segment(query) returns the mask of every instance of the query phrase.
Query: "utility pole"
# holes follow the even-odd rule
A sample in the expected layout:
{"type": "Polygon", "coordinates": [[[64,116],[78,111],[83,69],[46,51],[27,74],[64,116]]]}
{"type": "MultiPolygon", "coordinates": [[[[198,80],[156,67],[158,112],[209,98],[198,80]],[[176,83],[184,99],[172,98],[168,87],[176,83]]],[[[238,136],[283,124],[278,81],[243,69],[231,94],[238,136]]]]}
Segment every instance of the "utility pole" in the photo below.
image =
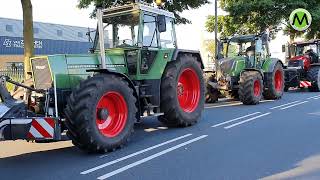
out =
{"type": "Polygon", "coordinates": [[[216,77],[219,77],[220,67],[219,69],[218,55],[219,51],[218,46],[219,46],[218,41],[218,0],[215,0],[215,65],[216,77]]]}

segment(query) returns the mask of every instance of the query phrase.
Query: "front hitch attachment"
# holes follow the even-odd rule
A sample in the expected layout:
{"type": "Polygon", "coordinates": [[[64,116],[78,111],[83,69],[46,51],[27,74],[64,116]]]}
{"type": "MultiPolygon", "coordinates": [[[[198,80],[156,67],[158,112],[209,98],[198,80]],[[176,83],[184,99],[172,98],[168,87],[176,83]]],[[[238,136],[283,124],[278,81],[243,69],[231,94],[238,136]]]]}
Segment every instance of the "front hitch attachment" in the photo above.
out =
{"type": "Polygon", "coordinates": [[[55,118],[47,117],[36,117],[34,113],[27,110],[27,107],[23,101],[14,99],[11,95],[6,87],[6,82],[7,82],[23,87],[27,89],[41,93],[45,91],[35,89],[13,81],[8,77],[4,76],[0,76],[0,97],[1,101],[0,106],[0,141],[5,140],[16,140],[18,139],[35,140],[60,139],[60,128],[59,119],[55,118]]]}

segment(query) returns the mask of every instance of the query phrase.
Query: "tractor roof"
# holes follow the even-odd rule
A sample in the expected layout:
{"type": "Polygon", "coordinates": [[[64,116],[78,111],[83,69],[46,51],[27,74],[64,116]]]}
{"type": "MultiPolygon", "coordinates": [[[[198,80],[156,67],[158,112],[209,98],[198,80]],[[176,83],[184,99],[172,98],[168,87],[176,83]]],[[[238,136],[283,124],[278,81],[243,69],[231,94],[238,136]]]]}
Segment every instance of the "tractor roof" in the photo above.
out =
{"type": "Polygon", "coordinates": [[[315,44],[319,44],[320,43],[320,39],[314,39],[312,40],[311,40],[303,42],[298,42],[292,43],[295,45],[306,45],[315,44]]]}
{"type": "Polygon", "coordinates": [[[147,4],[143,3],[132,3],[130,4],[122,5],[109,8],[103,10],[103,15],[106,16],[110,16],[119,15],[125,13],[133,13],[142,11],[151,13],[159,15],[164,15],[168,17],[174,18],[175,17],[173,13],[162,9],[156,8],[147,4]]]}
{"type": "Polygon", "coordinates": [[[239,35],[237,36],[232,37],[229,39],[232,43],[233,42],[239,43],[252,42],[256,40],[256,35],[239,35]]]}

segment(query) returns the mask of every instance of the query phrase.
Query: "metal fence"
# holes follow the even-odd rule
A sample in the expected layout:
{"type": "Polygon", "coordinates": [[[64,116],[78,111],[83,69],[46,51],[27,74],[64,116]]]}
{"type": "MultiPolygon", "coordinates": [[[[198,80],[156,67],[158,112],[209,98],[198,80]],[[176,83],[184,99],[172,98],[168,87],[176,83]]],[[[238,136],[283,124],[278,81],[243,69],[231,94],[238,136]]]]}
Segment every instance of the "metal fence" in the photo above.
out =
{"type": "Polygon", "coordinates": [[[21,82],[24,78],[24,69],[19,67],[18,68],[16,67],[7,67],[9,68],[0,69],[0,75],[3,75],[8,76],[15,81],[21,82]]]}

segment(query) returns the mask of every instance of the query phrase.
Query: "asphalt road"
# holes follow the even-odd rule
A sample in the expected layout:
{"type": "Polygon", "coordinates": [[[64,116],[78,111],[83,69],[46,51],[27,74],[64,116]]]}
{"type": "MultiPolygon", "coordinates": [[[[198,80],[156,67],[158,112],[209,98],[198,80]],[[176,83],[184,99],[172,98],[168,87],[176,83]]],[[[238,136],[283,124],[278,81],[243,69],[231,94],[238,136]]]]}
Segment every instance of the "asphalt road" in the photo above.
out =
{"type": "Polygon", "coordinates": [[[62,180],[108,179],[135,180],[209,180],[238,179],[242,180],[259,179],[320,179],[320,130],[320,93],[298,92],[289,92],[279,101],[265,101],[255,106],[245,106],[238,102],[226,101],[211,105],[207,105],[202,120],[195,126],[183,129],[169,129],[162,126],[156,119],[146,119],[142,124],[136,125],[136,131],[129,144],[124,148],[117,151],[103,155],[86,154],[73,147],[69,141],[46,144],[38,144],[21,141],[11,142],[0,142],[0,180],[34,180],[38,179],[43,180],[55,179],[62,180]]]}

